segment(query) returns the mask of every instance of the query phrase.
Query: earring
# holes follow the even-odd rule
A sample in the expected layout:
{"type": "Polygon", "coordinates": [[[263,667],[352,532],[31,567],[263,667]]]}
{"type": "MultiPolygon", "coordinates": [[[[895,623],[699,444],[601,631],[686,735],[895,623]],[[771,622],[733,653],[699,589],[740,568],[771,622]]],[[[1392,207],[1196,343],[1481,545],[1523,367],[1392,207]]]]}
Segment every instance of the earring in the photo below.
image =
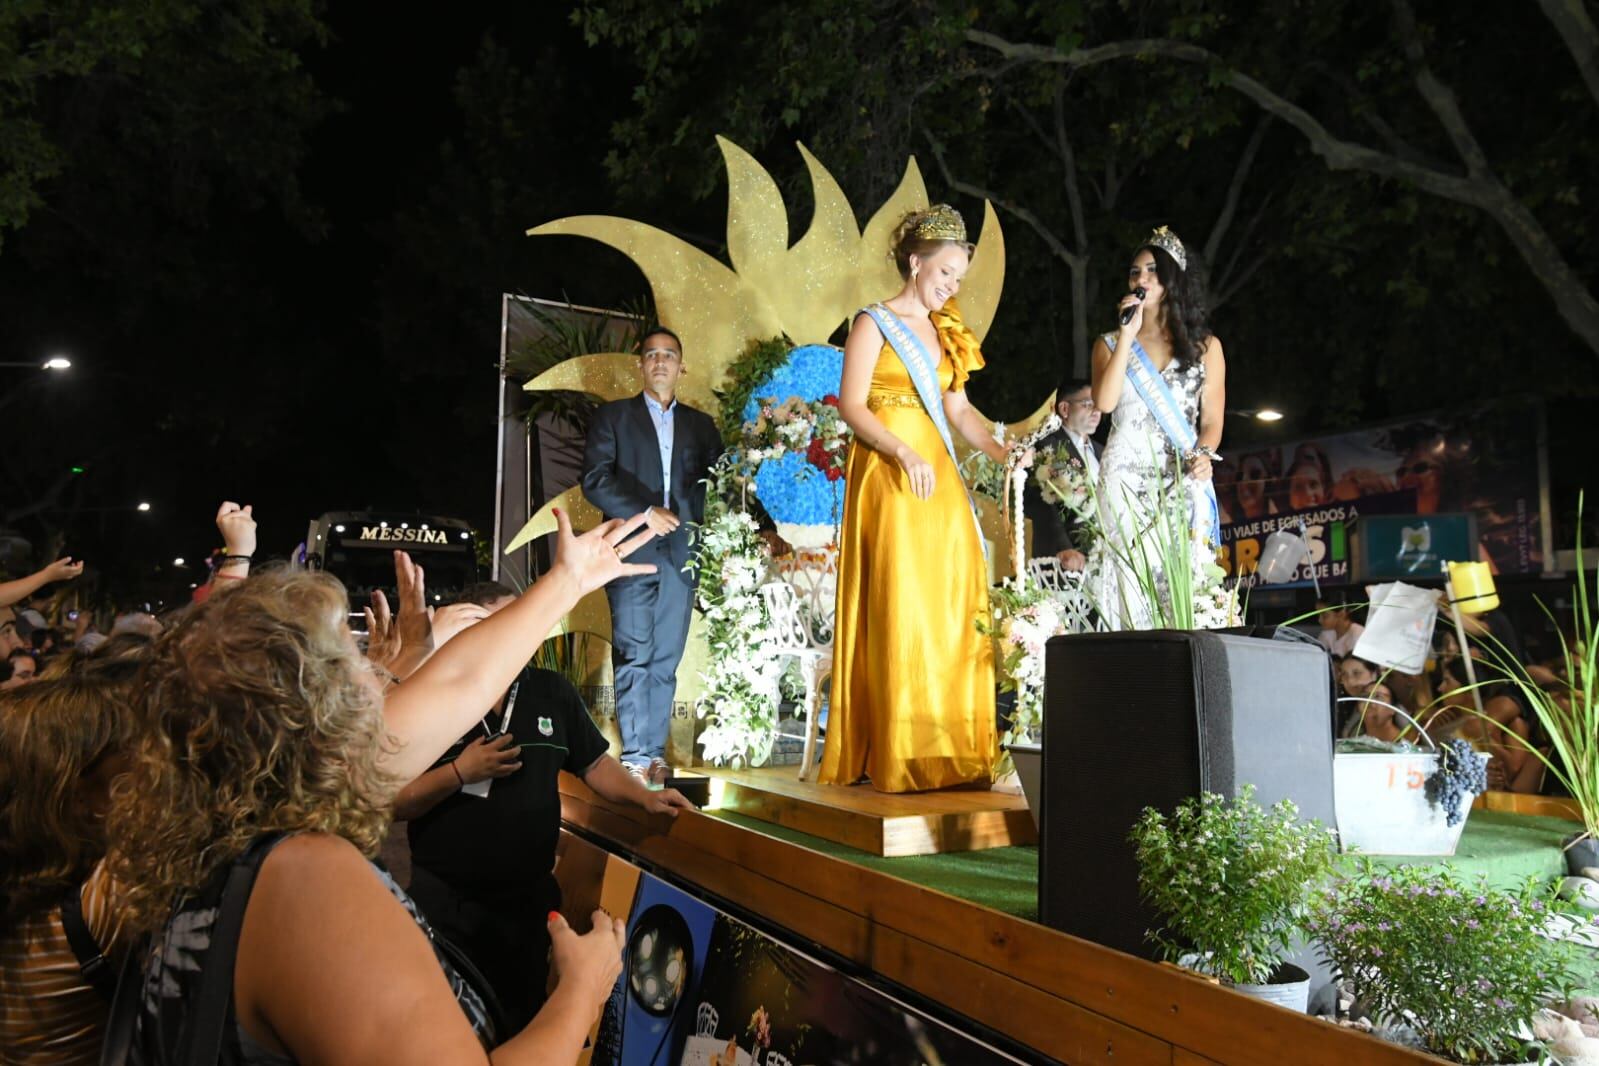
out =
{"type": "Polygon", "coordinates": [[[912,264],[911,269],[911,277],[914,281],[918,275],[919,269],[918,265],[912,264]]]}

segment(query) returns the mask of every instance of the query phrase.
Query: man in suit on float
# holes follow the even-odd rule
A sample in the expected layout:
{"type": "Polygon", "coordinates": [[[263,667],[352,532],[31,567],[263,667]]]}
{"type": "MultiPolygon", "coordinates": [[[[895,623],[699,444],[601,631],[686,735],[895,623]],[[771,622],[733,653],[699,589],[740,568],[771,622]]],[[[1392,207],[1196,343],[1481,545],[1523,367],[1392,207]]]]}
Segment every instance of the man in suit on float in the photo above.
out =
{"type": "Polygon", "coordinates": [[[622,746],[621,761],[633,772],[661,782],[668,774],[665,755],[678,668],[684,649],[692,611],[695,577],[687,568],[692,548],[690,525],[704,521],[705,477],[723,449],[712,417],[677,400],[674,392],[684,369],[682,344],[675,332],[656,325],[641,340],[639,367],[644,389],[639,395],[600,406],[593,416],[586,442],[581,483],[584,496],[610,520],[648,511],[648,526],[658,534],[629,561],[656,563],[656,573],[616,580],[605,588],[612,616],[615,701],[622,746]]]}
{"type": "MultiPolygon", "coordinates": [[[[1102,416],[1091,399],[1090,381],[1082,378],[1068,377],[1060,383],[1056,393],[1055,409],[1062,422],[1062,428],[1042,439],[1037,446],[1040,451],[1064,443],[1073,456],[1082,463],[1092,483],[1098,483],[1100,445],[1092,438],[1102,416]]],[[[1058,504],[1045,501],[1034,478],[1028,477],[1024,490],[1024,515],[1032,521],[1033,531],[1031,553],[1033,557],[1056,556],[1066,570],[1082,570],[1086,562],[1084,551],[1075,543],[1073,535],[1079,524],[1077,517],[1066,513],[1058,504]]]]}

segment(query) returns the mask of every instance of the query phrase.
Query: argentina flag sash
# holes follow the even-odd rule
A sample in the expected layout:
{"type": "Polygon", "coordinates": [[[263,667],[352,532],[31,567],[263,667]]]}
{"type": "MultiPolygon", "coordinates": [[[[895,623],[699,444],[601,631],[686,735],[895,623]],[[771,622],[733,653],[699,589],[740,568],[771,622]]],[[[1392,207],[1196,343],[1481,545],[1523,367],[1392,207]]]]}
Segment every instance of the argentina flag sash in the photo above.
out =
{"type": "MultiPolygon", "coordinates": [[[[952,463],[958,465],[950,427],[942,402],[942,394],[937,375],[938,360],[932,357],[922,340],[909,329],[902,320],[881,302],[864,308],[864,313],[869,314],[906,368],[923,406],[939,433],[952,463]]],[[[979,543],[986,546],[977,517],[975,504],[967,493],[967,499],[977,531],[979,543]]]]}
{"type": "MultiPolygon", "coordinates": [[[[1134,339],[1126,373],[1128,380],[1180,457],[1186,459],[1198,444],[1197,431],[1182,414],[1180,407],[1169,386],[1138,341],[1134,339]]],[[[1209,521],[1202,532],[1206,540],[1214,545],[1219,539],[1219,509],[1213,481],[1195,482],[1202,499],[1191,499],[1191,526],[1198,529],[1202,518],[1209,521]]]]}

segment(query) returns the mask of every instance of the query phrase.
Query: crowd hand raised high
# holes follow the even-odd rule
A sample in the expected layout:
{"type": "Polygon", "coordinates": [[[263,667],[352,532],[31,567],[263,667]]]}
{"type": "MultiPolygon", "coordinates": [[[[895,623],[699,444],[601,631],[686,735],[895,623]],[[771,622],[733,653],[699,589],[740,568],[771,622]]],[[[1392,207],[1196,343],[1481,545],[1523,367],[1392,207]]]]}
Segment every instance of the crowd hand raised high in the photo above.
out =
{"type": "Polygon", "coordinates": [[[507,733],[489,737],[479,737],[469,743],[455,760],[455,767],[464,783],[471,784],[494,778],[503,778],[521,769],[521,749],[515,744],[514,737],[507,733]]]}
{"type": "Polygon", "coordinates": [[[608,520],[579,536],[573,532],[569,516],[563,510],[555,509],[554,514],[557,522],[555,560],[552,569],[573,578],[579,596],[599,588],[620,577],[654,573],[656,565],[626,563],[625,559],[656,535],[655,530],[646,528],[648,511],[626,519],[608,520]]]}
{"type": "Polygon", "coordinates": [[[646,523],[651,531],[657,536],[665,536],[675,531],[681,524],[681,519],[673,512],[663,507],[656,506],[650,508],[646,513],[646,523]]]}
{"type": "Polygon", "coordinates": [[[366,648],[367,658],[376,665],[387,668],[400,653],[399,634],[392,617],[386,596],[381,590],[374,590],[370,596],[370,605],[362,610],[368,636],[366,648]]]}
{"type": "Polygon", "coordinates": [[[626,923],[598,909],[592,916],[592,927],[589,933],[579,936],[558,912],[550,912],[548,923],[552,946],[552,958],[560,989],[568,989],[577,997],[594,1018],[609,998],[622,967],[622,953],[626,944],[626,923]]]}
{"type": "Polygon", "coordinates": [[[918,499],[926,500],[932,496],[935,486],[935,473],[933,467],[913,449],[906,445],[902,445],[896,451],[895,456],[908,478],[911,490],[918,499]]]}
{"type": "Polygon", "coordinates": [[[413,653],[429,654],[435,649],[430,615],[427,607],[424,569],[412,560],[407,552],[395,550],[394,555],[398,599],[397,612],[397,627],[402,650],[413,653]]]}
{"type": "Polygon", "coordinates": [[[224,544],[227,554],[231,556],[254,555],[257,543],[257,526],[252,514],[253,505],[240,505],[231,501],[222,501],[216,515],[215,522],[224,544]]]}
{"type": "Polygon", "coordinates": [[[43,568],[47,583],[56,581],[73,579],[81,575],[85,564],[81,561],[75,561],[70,557],[63,557],[49,564],[43,568]]]}

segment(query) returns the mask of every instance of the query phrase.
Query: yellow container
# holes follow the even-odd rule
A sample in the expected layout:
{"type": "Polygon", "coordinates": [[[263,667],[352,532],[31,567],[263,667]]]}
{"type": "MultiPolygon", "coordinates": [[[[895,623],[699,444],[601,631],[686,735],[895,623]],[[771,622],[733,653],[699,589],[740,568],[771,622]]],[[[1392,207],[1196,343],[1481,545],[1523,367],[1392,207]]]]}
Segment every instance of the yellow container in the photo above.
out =
{"type": "Polygon", "coordinates": [[[1463,614],[1479,614],[1492,610],[1500,604],[1490,566],[1487,562],[1476,561],[1472,562],[1449,562],[1448,569],[1451,597],[1463,614]]]}

